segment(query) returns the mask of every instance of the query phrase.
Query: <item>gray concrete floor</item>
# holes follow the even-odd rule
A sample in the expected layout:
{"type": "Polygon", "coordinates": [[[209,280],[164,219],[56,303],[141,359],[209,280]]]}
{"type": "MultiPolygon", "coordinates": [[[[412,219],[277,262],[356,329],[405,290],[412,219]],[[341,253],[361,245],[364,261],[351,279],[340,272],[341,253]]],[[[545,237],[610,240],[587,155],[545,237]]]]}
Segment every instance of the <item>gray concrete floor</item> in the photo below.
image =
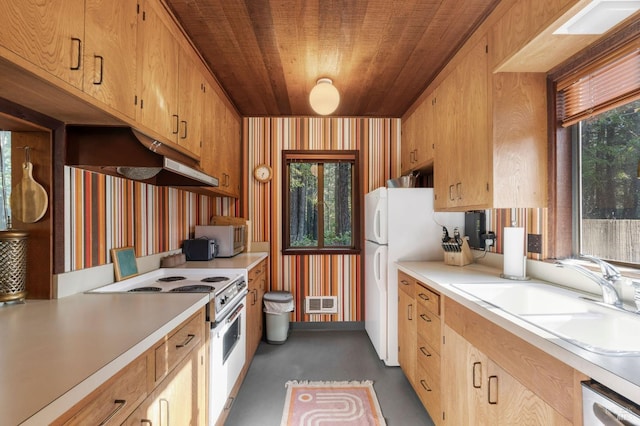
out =
{"type": "Polygon", "coordinates": [[[404,426],[433,425],[431,419],[399,367],[387,367],[379,359],[365,331],[292,330],[288,340],[282,345],[272,345],[261,342],[227,420],[225,426],[279,426],[286,395],[285,383],[290,380],[322,380],[326,381],[363,380],[373,380],[376,393],[384,416],[389,426],[404,426]]]}

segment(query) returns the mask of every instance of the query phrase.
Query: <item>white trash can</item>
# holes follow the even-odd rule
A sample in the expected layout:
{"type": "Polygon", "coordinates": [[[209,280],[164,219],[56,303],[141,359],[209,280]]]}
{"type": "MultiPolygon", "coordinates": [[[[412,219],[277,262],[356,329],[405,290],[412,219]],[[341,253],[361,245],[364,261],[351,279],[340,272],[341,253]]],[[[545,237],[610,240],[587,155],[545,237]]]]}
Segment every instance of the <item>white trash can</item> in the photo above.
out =
{"type": "Polygon", "coordinates": [[[287,340],[289,329],[289,312],[294,311],[294,305],[292,293],[285,291],[273,291],[265,293],[264,298],[264,311],[266,315],[266,339],[268,344],[282,344],[287,340]]]}

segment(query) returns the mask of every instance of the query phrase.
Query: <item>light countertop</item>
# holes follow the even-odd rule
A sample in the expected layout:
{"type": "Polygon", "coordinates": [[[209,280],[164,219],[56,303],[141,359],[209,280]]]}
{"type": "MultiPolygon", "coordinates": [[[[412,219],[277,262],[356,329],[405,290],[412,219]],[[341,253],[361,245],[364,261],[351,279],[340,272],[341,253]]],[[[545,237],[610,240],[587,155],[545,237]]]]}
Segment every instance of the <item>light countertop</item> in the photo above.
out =
{"type": "MultiPolygon", "coordinates": [[[[640,357],[628,356],[612,356],[593,353],[561,339],[517,317],[490,305],[452,286],[451,284],[474,283],[514,283],[514,281],[500,278],[500,271],[484,265],[473,264],[462,267],[446,265],[442,262],[397,262],[398,269],[429,285],[446,297],[456,301],[490,321],[498,325],[577,370],[594,379],[636,403],[640,403],[640,357]]],[[[530,282],[552,284],[539,280],[521,282],[522,286],[530,282]]]]}
{"type": "MultiPolygon", "coordinates": [[[[0,352],[0,425],[40,425],[50,423],[127,365],[209,302],[209,295],[200,293],[125,293],[95,294],[79,293],[54,300],[29,300],[24,304],[0,306],[0,341],[2,345],[0,352]]],[[[232,258],[219,258],[206,262],[188,262],[180,267],[192,268],[251,269],[268,256],[263,252],[240,254],[232,258]]]]}

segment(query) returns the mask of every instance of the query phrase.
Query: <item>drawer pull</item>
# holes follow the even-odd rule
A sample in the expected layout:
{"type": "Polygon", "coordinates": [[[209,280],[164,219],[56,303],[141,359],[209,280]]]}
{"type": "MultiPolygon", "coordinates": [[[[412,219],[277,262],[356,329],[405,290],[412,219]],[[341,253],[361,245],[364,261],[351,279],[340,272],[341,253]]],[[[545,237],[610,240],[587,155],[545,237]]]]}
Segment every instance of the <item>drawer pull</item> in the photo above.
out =
{"type": "Polygon", "coordinates": [[[127,403],[126,400],[125,400],[118,399],[114,400],[114,405],[116,405],[116,406],[112,412],[100,423],[99,422],[99,426],[103,426],[107,424],[127,403]]]}
{"type": "Polygon", "coordinates": [[[421,379],[420,382],[421,386],[427,391],[429,392],[433,390],[429,387],[424,379],[421,379]]]}
{"type": "Polygon", "coordinates": [[[423,293],[419,293],[419,295],[418,295],[422,300],[429,301],[430,299],[427,295],[423,293]]]}
{"type": "Polygon", "coordinates": [[[498,404],[498,377],[494,375],[490,376],[489,375],[488,386],[488,390],[487,395],[488,403],[494,405],[498,404]],[[492,397],[492,379],[495,383],[495,397],[493,400],[492,397]]]}
{"type": "Polygon", "coordinates": [[[427,322],[432,322],[432,321],[426,314],[422,314],[420,315],[421,319],[422,319],[427,322]]]}
{"type": "Polygon", "coordinates": [[[142,424],[147,424],[151,426],[153,426],[153,424],[151,420],[147,419],[141,419],[140,422],[142,424]]]}
{"type": "Polygon", "coordinates": [[[481,388],[481,383],[482,379],[481,378],[481,374],[476,374],[477,368],[477,367],[481,367],[481,362],[475,362],[473,363],[472,372],[472,383],[474,388],[479,389],[481,388]],[[478,381],[476,381],[476,377],[480,377],[478,381]]]}
{"type": "Polygon", "coordinates": [[[401,279],[401,283],[404,285],[408,285],[411,284],[407,281],[403,279],[402,281],[401,279]]]}
{"type": "Polygon", "coordinates": [[[186,346],[195,338],[195,334],[188,334],[187,337],[183,343],[177,344],[176,343],[176,348],[181,348],[186,346]]]}
{"type": "Polygon", "coordinates": [[[430,357],[431,355],[432,354],[428,352],[424,346],[419,348],[420,350],[425,356],[430,357]]]}

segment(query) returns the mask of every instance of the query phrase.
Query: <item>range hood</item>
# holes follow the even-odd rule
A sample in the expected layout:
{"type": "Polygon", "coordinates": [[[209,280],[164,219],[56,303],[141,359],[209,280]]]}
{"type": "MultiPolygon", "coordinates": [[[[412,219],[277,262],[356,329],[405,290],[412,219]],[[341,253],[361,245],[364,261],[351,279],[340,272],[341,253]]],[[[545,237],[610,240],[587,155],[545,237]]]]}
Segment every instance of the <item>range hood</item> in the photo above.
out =
{"type": "Polygon", "coordinates": [[[118,127],[66,126],[66,165],[105,174],[137,180],[157,186],[173,186],[218,187],[218,179],[197,169],[198,165],[196,160],[149,137],[130,127],[118,127]]]}

